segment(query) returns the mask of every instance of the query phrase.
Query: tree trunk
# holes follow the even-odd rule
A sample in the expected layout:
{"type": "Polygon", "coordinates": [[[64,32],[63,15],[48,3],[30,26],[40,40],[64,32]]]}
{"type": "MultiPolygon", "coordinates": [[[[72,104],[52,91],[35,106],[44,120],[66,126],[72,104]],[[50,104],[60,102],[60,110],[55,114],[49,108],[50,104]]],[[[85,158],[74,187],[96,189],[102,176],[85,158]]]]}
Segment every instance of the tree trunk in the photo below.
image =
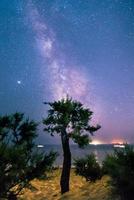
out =
{"type": "Polygon", "coordinates": [[[66,132],[65,133],[61,135],[62,144],[63,152],[63,165],[61,178],[60,182],[61,190],[61,194],[62,194],[69,191],[69,181],[70,177],[71,161],[71,155],[69,143],[69,139],[66,132]]]}

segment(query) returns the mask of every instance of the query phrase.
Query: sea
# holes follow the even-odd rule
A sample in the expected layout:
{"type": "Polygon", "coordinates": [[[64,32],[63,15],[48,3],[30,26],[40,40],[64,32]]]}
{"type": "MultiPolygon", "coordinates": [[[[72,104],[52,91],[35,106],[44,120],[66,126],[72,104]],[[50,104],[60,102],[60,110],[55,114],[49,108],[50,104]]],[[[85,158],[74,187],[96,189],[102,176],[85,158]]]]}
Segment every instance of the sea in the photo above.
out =
{"type": "MultiPolygon", "coordinates": [[[[83,157],[92,153],[94,154],[99,164],[101,165],[103,161],[108,154],[112,154],[114,152],[114,148],[112,144],[108,144],[94,145],[91,144],[84,148],[80,148],[76,145],[70,145],[70,147],[72,155],[72,166],[73,168],[73,163],[75,158],[79,158],[83,157]]],[[[59,167],[61,167],[63,162],[63,153],[61,145],[43,145],[43,147],[42,148],[38,148],[42,151],[48,152],[52,151],[56,151],[58,154],[58,156],[54,164],[54,166],[59,167]]]]}

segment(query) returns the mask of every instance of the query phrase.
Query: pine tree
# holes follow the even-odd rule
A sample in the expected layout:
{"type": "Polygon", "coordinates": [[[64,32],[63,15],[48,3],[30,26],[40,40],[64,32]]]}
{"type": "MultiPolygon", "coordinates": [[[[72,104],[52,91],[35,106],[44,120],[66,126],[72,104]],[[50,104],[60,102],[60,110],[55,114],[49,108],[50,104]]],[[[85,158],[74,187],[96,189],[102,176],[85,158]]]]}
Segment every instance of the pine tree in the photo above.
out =
{"type": "Polygon", "coordinates": [[[64,99],[58,101],[46,103],[44,104],[48,104],[51,107],[48,111],[48,115],[44,120],[43,118],[43,123],[45,126],[44,131],[48,132],[49,133],[53,136],[55,134],[59,134],[61,138],[63,153],[64,160],[63,161],[63,165],[61,178],[60,182],[61,188],[61,192],[62,194],[68,191],[69,191],[69,181],[70,177],[71,161],[71,153],[69,144],[69,140],[71,139],[81,147],[83,147],[86,145],[88,145],[91,140],[88,133],[92,134],[91,135],[101,127],[98,125],[95,127],[90,125],[89,123],[91,119],[93,112],[89,109],[84,107],[81,103],[77,101],[73,101],[72,98],[66,97],[68,98],[64,99]]]}
{"type": "Polygon", "coordinates": [[[42,153],[38,153],[35,143],[35,139],[37,136],[37,128],[38,124],[24,117],[24,114],[18,113],[14,113],[16,114],[0,117],[0,199],[5,198],[11,200],[15,200],[20,193],[24,187],[29,186],[31,179],[38,178],[45,174],[46,171],[50,169],[56,157],[56,153],[52,152],[48,154],[42,153]]]}

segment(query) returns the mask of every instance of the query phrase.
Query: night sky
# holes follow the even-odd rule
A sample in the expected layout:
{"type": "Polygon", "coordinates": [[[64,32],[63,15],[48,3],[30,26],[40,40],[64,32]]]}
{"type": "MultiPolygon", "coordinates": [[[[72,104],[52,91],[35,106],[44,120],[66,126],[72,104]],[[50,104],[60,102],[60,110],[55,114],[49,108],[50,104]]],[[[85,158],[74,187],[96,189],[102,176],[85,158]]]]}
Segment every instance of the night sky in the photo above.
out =
{"type": "MultiPolygon", "coordinates": [[[[94,139],[103,142],[111,142],[121,140],[134,143],[134,0],[32,0],[0,0],[0,106],[0,115],[9,114],[18,111],[24,112],[27,116],[40,122],[42,117],[46,115],[46,108],[43,104],[44,101],[51,101],[60,99],[68,94],[74,99],[79,100],[94,111],[93,123],[99,123],[102,127],[96,134],[94,139]]],[[[56,141],[45,135],[40,127],[39,131],[41,143],[53,143],[56,141]]]]}

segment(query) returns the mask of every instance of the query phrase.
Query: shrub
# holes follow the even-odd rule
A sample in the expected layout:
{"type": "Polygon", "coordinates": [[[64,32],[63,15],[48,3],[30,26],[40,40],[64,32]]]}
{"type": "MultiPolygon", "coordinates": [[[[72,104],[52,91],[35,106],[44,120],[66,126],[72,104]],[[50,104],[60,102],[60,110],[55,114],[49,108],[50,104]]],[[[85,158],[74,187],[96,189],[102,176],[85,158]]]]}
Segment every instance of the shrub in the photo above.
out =
{"type": "Polygon", "coordinates": [[[103,164],[103,171],[105,174],[109,174],[112,178],[112,184],[116,187],[117,191],[121,196],[121,199],[129,200],[133,200],[134,198],[134,150],[132,146],[125,145],[127,146],[123,149],[115,149],[114,154],[112,155],[108,155],[104,161],[103,164]]]}
{"type": "Polygon", "coordinates": [[[87,155],[83,158],[78,158],[74,160],[75,172],[76,174],[86,178],[86,181],[94,181],[92,182],[96,181],[96,180],[101,178],[101,168],[96,159],[94,154],[89,154],[91,155],[87,155]]]}

